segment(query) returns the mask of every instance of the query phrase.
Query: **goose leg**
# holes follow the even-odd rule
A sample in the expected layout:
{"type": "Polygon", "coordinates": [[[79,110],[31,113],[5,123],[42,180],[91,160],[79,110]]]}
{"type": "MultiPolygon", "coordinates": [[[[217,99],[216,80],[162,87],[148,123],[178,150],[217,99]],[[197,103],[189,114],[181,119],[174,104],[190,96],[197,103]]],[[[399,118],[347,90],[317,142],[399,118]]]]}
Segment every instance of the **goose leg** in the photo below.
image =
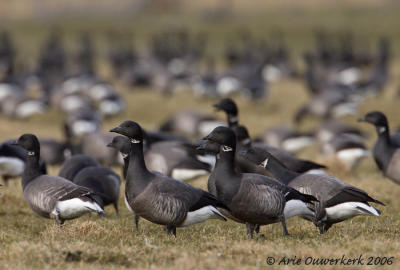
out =
{"type": "Polygon", "coordinates": [[[176,237],[176,228],[175,226],[167,225],[165,227],[166,232],[168,236],[172,234],[176,237]]]}
{"type": "Polygon", "coordinates": [[[246,223],[246,232],[250,239],[253,239],[254,233],[255,228],[256,230],[257,225],[252,224],[248,223],[246,223]]]}
{"type": "Polygon", "coordinates": [[[139,229],[139,222],[140,216],[139,216],[135,214],[134,217],[136,228],[138,231],[139,229]]]}
{"type": "Polygon", "coordinates": [[[117,216],[119,216],[119,211],[118,204],[117,200],[115,203],[114,201],[114,205],[113,203],[117,216]]]}
{"type": "Polygon", "coordinates": [[[286,224],[285,218],[282,214],[281,218],[281,222],[283,230],[283,232],[284,236],[285,236],[289,235],[286,224]]]}
{"type": "Polygon", "coordinates": [[[55,216],[55,220],[59,227],[60,228],[62,228],[63,224],[64,224],[65,220],[61,219],[58,214],[56,215],[55,216]]]}
{"type": "Polygon", "coordinates": [[[256,225],[255,226],[255,231],[258,235],[260,231],[260,225],[258,224],[256,225]]]}

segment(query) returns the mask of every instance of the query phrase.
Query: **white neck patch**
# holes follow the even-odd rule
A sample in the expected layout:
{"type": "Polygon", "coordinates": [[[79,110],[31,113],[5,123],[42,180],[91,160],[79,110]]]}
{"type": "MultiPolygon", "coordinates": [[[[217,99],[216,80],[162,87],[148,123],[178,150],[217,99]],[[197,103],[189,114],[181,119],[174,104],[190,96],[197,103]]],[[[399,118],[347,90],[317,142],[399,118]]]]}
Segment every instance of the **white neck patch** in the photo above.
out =
{"type": "Polygon", "coordinates": [[[238,122],[238,117],[236,116],[231,116],[230,115],[229,120],[231,123],[235,123],[238,122]]]}
{"type": "Polygon", "coordinates": [[[222,151],[227,152],[233,151],[233,148],[230,147],[225,145],[222,145],[222,151]]]}
{"type": "Polygon", "coordinates": [[[29,151],[26,153],[30,156],[36,155],[35,154],[35,152],[31,151],[29,151]]]}
{"type": "Polygon", "coordinates": [[[379,133],[384,133],[386,131],[386,127],[382,127],[384,126],[378,128],[379,133]]]}
{"type": "Polygon", "coordinates": [[[121,154],[124,159],[128,157],[128,154],[121,153],[121,154]]]}
{"type": "Polygon", "coordinates": [[[140,140],[132,139],[131,140],[130,139],[131,143],[137,144],[141,142],[140,140]]]}
{"type": "Polygon", "coordinates": [[[240,142],[244,145],[250,144],[251,143],[251,139],[249,138],[247,138],[241,141],[243,142],[240,142]]]}
{"type": "Polygon", "coordinates": [[[268,164],[269,158],[268,158],[264,160],[260,165],[265,168],[266,168],[267,164],[268,164]]]}

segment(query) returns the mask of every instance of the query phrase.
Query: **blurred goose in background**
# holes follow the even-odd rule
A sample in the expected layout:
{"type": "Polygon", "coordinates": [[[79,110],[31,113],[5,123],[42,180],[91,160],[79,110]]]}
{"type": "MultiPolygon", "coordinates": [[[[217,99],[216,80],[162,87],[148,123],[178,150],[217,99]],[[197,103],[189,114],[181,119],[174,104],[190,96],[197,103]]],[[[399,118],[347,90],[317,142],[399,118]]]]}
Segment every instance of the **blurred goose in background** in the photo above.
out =
{"type": "Polygon", "coordinates": [[[81,148],[81,153],[89,156],[94,158],[99,163],[107,166],[111,166],[121,164],[123,163],[118,151],[112,148],[107,147],[107,144],[113,139],[113,135],[107,132],[97,131],[99,132],[93,132],[83,135],[80,142],[81,148]]]}
{"type": "Polygon", "coordinates": [[[104,214],[103,208],[96,202],[95,193],[87,188],[79,186],[61,177],[45,175],[40,170],[39,162],[40,154],[40,145],[36,136],[31,134],[23,134],[15,143],[27,150],[26,165],[22,178],[22,186],[25,200],[34,212],[43,217],[55,219],[56,223],[61,227],[66,220],[77,218],[84,214],[92,211],[102,215],[104,214]]]}
{"type": "Polygon", "coordinates": [[[389,125],[386,116],[381,112],[377,111],[373,111],[368,113],[357,121],[362,122],[366,122],[371,124],[375,126],[378,137],[373,149],[373,156],[378,167],[382,172],[385,176],[394,181],[395,183],[400,184],[400,145],[397,139],[399,138],[398,134],[390,135],[389,125]]]}
{"type": "Polygon", "coordinates": [[[69,114],[65,123],[65,128],[72,137],[80,137],[86,134],[95,132],[99,130],[102,121],[102,117],[95,111],[88,109],[84,109],[82,110],[78,110],[73,112],[69,114]]]}
{"type": "Polygon", "coordinates": [[[266,151],[262,152],[257,152],[252,149],[248,149],[239,153],[243,156],[271,173],[276,179],[300,192],[316,197],[319,201],[311,201],[307,206],[314,210],[316,215],[315,220],[305,216],[304,217],[313,222],[318,227],[321,234],[326,232],[333,224],[346,220],[359,215],[363,215],[380,216],[380,211],[369,204],[371,202],[383,205],[383,203],[370,197],[365,191],[350,185],[334,177],[327,174],[310,174],[306,173],[302,174],[290,170],[285,166],[271,154],[266,151]]]}
{"type": "Polygon", "coordinates": [[[167,233],[176,235],[176,227],[187,226],[204,221],[211,218],[226,220],[216,207],[228,209],[224,203],[211,194],[200,189],[191,186],[183,182],[163,175],[150,172],[145,165],[143,149],[143,133],[141,127],[136,123],[132,121],[125,121],[115,128],[109,131],[115,132],[128,137],[131,143],[131,149],[128,169],[127,174],[125,194],[128,204],[136,215],[157,224],[164,225],[167,233]]]}
{"type": "Polygon", "coordinates": [[[342,134],[346,135],[350,135],[353,137],[359,138],[361,140],[365,139],[366,135],[359,129],[358,128],[348,124],[347,123],[335,120],[331,120],[329,121],[324,121],[321,125],[317,130],[315,136],[319,142],[320,143],[324,143],[329,141],[335,137],[342,134]]]}
{"type": "Polygon", "coordinates": [[[70,157],[72,155],[72,151],[70,148],[70,144],[67,142],[63,142],[55,139],[49,138],[39,138],[39,141],[41,146],[40,151],[41,149],[40,155],[44,162],[49,165],[58,165],[62,163],[65,159],[70,157]]]}
{"type": "Polygon", "coordinates": [[[194,137],[203,136],[207,134],[212,131],[215,127],[219,126],[224,125],[222,122],[209,115],[197,111],[187,110],[179,111],[173,115],[160,126],[160,131],[164,132],[168,132],[176,134],[190,137],[194,137]]]}
{"type": "Polygon", "coordinates": [[[273,179],[262,175],[249,173],[236,173],[235,167],[236,138],[232,130],[226,127],[218,127],[204,138],[206,144],[200,147],[204,149],[211,154],[216,155],[217,159],[216,165],[209,178],[208,183],[208,190],[224,202],[229,207],[229,211],[222,211],[226,216],[237,222],[246,224],[247,234],[252,239],[254,231],[258,232],[260,226],[280,222],[282,223],[284,235],[288,235],[285,220],[293,216],[300,215],[314,216],[313,212],[305,204],[317,200],[312,196],[307,196],[273,179]],[[216,152],[214,144],[218,145],[216,152]],[[207,144],[211,144],[211,149],[207,144]]]}
{"type": "Polygon", "coordinates": [[[371,155],[365,144],[363,139],[358,136],[354,136],[349,134],[340,134],[322,143],[321,148],[321,153],[329,157],[335,157],[347,170],[351,170],[355,168],[363,158],[368,157],[371,155]]]}

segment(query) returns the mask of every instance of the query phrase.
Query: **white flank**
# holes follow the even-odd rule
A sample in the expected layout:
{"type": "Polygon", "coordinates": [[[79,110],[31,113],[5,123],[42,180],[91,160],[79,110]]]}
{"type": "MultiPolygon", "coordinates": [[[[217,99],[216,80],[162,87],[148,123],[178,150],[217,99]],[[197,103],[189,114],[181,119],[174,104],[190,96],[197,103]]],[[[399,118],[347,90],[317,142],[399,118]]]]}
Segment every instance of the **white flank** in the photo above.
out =
{"type": "Polygon", "coordinates": [[[284,213],[285,219],[288,219],[295,216],[306,216],[311,218],[314,217],[314,213],[309,209],[305,203],[300,200],[290,200],[285,204],[284,213]]]}
{"type": "Polygon", "coordinates": [[[0,175],[17,176],[23,175],[22,174],[25,167],[25,163],[21,160],[17,158],[9,157],[0,157],[0,175]]]}
{"type": "Polygon", "coordinates": [[[75,95],[69,95],[71,96],[64,97],[60,105],[61,105],[61,109],[66,112],[73,112],[80,109],[89,107],[88,106],[88,104],[81,96],[75,95]]]}
{"type": "Polygon", "coordinates": [[[274,82],[280,80],[282,76],[282,73],[280,69],[273,65],[269,64],[265,66],[262,71],[262,76],[265,81],[270,82],[274,82]]]}
{"type": "Polygon", "coordinates": [[[335,106],[332,111],[333,111],[333,113],[334,117],[338,117],[357,114],[357,106],[356,104],[351,102],[346,102],[348,103],[342,103],[335,106]]]}
{"type": "Polygon", "coordinates": [[[94,202],[84,201],[78,198],[73,198],[73,199],[62,201],[58,201],[55,208],[57,211],[60,217],[64,219],[72,219],[80,216],[90,211],[94,211],[98,213],[100,213],[104,212],[98,204],[94,202]]]}
{"type": "Polygon", "coordinates": [[[200,161],[210,165],[212,170],[213,169],[214,169],[216,161],[216,157],[212,155],[196,155],[196,158],[200,161]]]}
{"type": "Polygon", "coordinates": [[[74,133],[76,136],[80,136],[88,133],[95,132],[98,128],[97,124],[96,123],[84,120],[79,120],[75,122],[74,122],[72,126],[73,135],[74,133]]]}
{"type": "Polygon", "coordinates": [[[211,206],[206,206],[204,207],[199,209],[195,211],[189,212],[188,212],[185,220],[182,224],[181,226],[188,226],[194,224],[203,222],[209,219],[217,219],[226,220],[221,216],[223,216],[215,207],[211,206]]]}
{"type": "Polygon", "coordinates": [[[303,136],[299,137],[287,139],[282,143],[282,148],[287,151],[290,152],[297,152],[308,146],[312,145],[314,141],[315,140],[311,137],[307,136],[303,136]]]}
{"type": "Polygon", "coordinates": [[[19,118],[25,118],[35,114],[40,114],[44,112],[44,105],[42,102],[34,100],[29,100],[18,105],[15,110],[15,115],[19,118]]]}
{"type": "Polygon", "coordinates": [[[120,102],[113,101],[107,100],[103,100],[99,105],[99,109],[102,114],[107,115],[115,115],[121,112],[123,108],[123,107],[120,102]]]}
{"type": "Polygon", "coordinates": [[[307,171],[306,174],[310,174],[321,175],[327,175],[327,173],[322,169],[314,169],[307,171]]]}
{"type": "Polygon", "coordinates": [[[347,68],[342,71],[338,74],[338,81],[343,84],[347,84],[346,85],[355,83],[360,79],[361,75],[360,69],[353,67],[349,68],[347,68]]]}
{"type": "Polygon", "coordinates": [[[351,218],[355,216],[361,215],[365,215],[380,216],[379,212],[373,207],[360,202],[345,202],[347,203],[342,203],[326,209],[327,216],[329,220],[343,220],[351,218]],[[357,208],[357,207],[361,208],[366,210],[367,211],[363,211],[357,208]]]}
{"type": "Polygon", "coordinates": [[[135,213],[130,206],[126,198],[126,196],[124,196],[124,201],[127,208],[131,213],[135,214],[135,213]]]}
{"type": "Polygon", "coordinates": [[[338,159],[344,164],[348,167],[351,168],[356,165],[357,165],[360,160],[365,157],[367,157],[371,155],[369,151],[365,149],[361,148],[350,148],[352,149],[347,149],[341,150],[336,153],[338,159]]]}
{"type": "Polygon", "coordinates": [[[21,92],[21,89],[20,89],[14,85],[6,83],[0,83],[0,100],[2,100],[7,97],[9,96],[13,96],[17,94],[19,92],[21,92]]]}
{"type": "Polygon", "coordinates": [[[240,81],[237,79],[233,77],[224,77],[220,79],[217,84],[217,93],[222,96],[226,96],[235,92],[239,91],[240,87],[240,81]]]}
{"type": "Polygon", "coordinates": [[[198,130],[201,135],[205,136],[212,132],[216,127],[221,126],[226,126],[226,124],[220,121],[203,121],[199,123],[199,125],[198,130]]]}
{"type": "Polygon", "coordinates": [[[90,88],[89,93],[90,97],[95,100],[100,100],[104,98],[109,94],[113,92],[113,91],[112,87],[108,84],[97,84],[90,88]]]}
{"type": "Polygon", "coordinates": [[[198,177],[198,176],[207,175],[209,172],[205,170],[195,169],[182,169],[176,168],[174,169],[173,169],[171,177],[176,179],[184,181],[192,179],[198,177]]]}

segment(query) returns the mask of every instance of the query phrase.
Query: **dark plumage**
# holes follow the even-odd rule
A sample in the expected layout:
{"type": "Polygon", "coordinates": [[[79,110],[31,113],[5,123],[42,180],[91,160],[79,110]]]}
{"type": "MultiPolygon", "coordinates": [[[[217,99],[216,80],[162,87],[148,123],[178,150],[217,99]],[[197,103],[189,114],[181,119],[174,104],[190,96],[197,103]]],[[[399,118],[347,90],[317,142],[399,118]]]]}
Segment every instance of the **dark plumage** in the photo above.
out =
{"type": "Polygon", "coordinates": [[[74,177],[83,169],[85,168],[94,166],[95,167],[100,166],[100,165],[96,160],[89,156],[80,154],[82,155],[75,155],[64,161],[59,170],[59,174],[58,175],[63,178],[73,181],[74,177]]]}
{"type": "Polygon", "coordinates": [[[210,218],[215,218],[224,219],[222,215],[216,207],[228,208],[221,201],[212,195],[200,189],[191,186],[185,183],[160,174],[150,172],[147,168],[144,161],[143,146],[143,132],[140,126],[136,123],[132,121],[124,121],[119,126],[109,131],[118,133],[129,138],[131,145],[129,164],[127,172],[125,193],[126,199],[130,209],[137,215],[157,224],[164,225],[168,234],[172,233],[176,235],[176,227],[185,226],[204,221],[210,218]]]}
{"type": "Polygon", "coordinates": [[[334,223],[340,222],[358,215],[370,215],[379,216],[380,212],[368,204],[372,202],[384,205],[383,203],[370,197],[365,191],[350,185],[344,182],[339,179],[326,174],[319,174],[297,173],[287,168],[277,159],[272,155],[266,151],[262,153],[250,149],[241,152],[241,154],[250,161],[267,170],[277,179],[283,183],[303,193],[311,195],[317,198],[319,202],[315,201],[308,204],[316,213],[316,218],[312,220],[322,233],[326,232],[334,223]]]}
{"type": "Polygon", "coordinates": [[[15,143],[27,150],[26,166],[22,178],[22,186],[25,200],[34,212],[43,217],[55,219],[57,223],[61,226],[65,220],[76,218],[90,211],[94,211],[101,215],[104,213],[103,210],[96,201],[95,194],[92,190],[77,185],[64,178],[53,176],[49,176],[42,173],[39,168],[40,149],[40,145],[36,136],[31,134],[24,134],[15,143]]]}
{"type": "Polygon", "coordinates": [[[375,126],[378,137],[373,149],[373,156],[378,167],[383,173],[387,177],[395,182],[395,183],[400,184],[400,145],[396,142],[397,135],[391,136],[387,119],[385,115],[381,112],[377,111],[373,111],[368,113],[363,117],[358,120],[361,122],[367,122],[375,126]]]}

